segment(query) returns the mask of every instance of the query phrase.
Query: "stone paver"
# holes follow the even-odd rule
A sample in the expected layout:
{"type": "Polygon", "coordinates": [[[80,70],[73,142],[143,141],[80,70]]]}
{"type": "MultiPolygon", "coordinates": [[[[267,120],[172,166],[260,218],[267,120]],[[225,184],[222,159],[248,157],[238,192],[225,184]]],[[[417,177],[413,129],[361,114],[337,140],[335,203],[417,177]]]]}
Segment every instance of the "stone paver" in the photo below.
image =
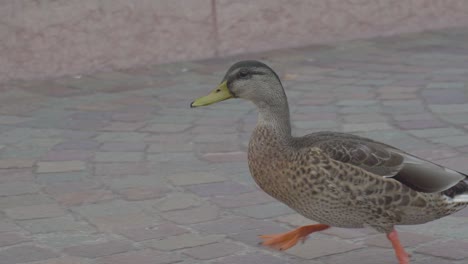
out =
{"type": "Polygon", "coordinates": [[[89,244],[81,245],[65,248],[64,252],[68,254],[68,255],[82,257],[93,258],[110,255],[119,253],[126,252],[134,248],[130,242],[117,240],[115,241],[110,241],[102,243],[94,244],[89,244]]]}
{"type": "Polygon", "coordinates": [[[227,242],[222,242],[220,243],[210,244],[192,248],[185,251],[184,250],[184,254],[188,255],[196,259],[203,260],[208,260],[230,255],[242,250],[242,247],[236,244],[227,242]]]}
{"type": "MultiPolygon", "coordinates": [[[[281,253],[260,246],[258,235],[282,232],[314,222],[299,215],[258,189],[247,168],[247,147],[257,116],[251,103],[235,100],[204,108],[189,109],[189,101],[206,93],[218,83],[230,65],[241,58],[262,59],[275,69],[281,77],[290,102],[294,133],[298,135],[323,130],[343,131],[373,138],[396,146],[416,155],[467,173],[468,167],[468,29],[446,29],[432,32],[276,51],[222,59],[176,63],[86,75],[79,79],[67,77],[51,80],[7,83],[0,93],[0,264],[32,263],[37,264],[101,264],[116,263],[197,264],[204,263],[221,264],[286,263],[294,264],[395,263],[395,257],[385,236],[370,229],[351,229],[333,228],[310,236],[306,243],[281,253]]],[[[468,209],[426,225],[399,227],[403,244],[412,255],[412,264],[459,264],[467,262],[468,214],[468,209]]]]}
{"type": "Polygon", "coordinates": [[[95,231],[95,229],[87,223],[83,221],[77,221],[70,216],[65,216],[61,217],[41,219],[25,220],[19,222],[18,224],[28,231],[35,234],[38,233],[65,232],[87,232],[91,233],[95,231]]]}
{"type": "Polygon", "coordinates": [[[42,205],[38,205],[24,206],[5,209],[4,211],[9,218],[20,220],[30,219],[47,218],[61,216],[65,214],[65,211],[58,206],[54,204],[46,204],[42,205]]]}
{"type": "Polygon", "coordinates": [[[161,211],[168,211],[184,209],[201,205],[201,201],[200,197],[197,196],[189,193],[175,193],[162,200],[155,204],[156,208],[161,211]]]}
{"type": "Polygon", "coordinates": [[[416,252],[444,258],[455,260],[468,259],[468,253],[466,249],[468,242],[456,240],[450,240],[452,241],[441,242],[434,244],[422,247],[416,250],[416,252]]]}
{"type": "Polygon", "coordinates": [[[131,240],[138,242],[154,239],[164,239],[164,238],[183,234],[188,232],[188,230],[171,223],[164,223],[154,226],[147,227],[141,228],[129,228],[131,229],[126,228],[122,229],[119,233],[131,240]]]}
{"type": "Polygon", "coordinates": [[[190,224],[203,222],[216,219],[219,215],[219,211],[216,207],[210,206],[205,206],[201,206],[196,208],[172,211],[163,213],[163,217],[178,224],[190,224]]]}
{"type": "Polygon", "coordinates": [[[2,159],[4,160],[0,160],[0,169],[8,169],[25,168],[32,167],[34,164],[34,160],[30,159],[2,159]]]}
{"type": "Polygon", "coordinates": [[[9,232],[11,233],[5,232],[7,233],[2,233],[0,237],[0,247],[10,246],[13,245],[28,241],[30,240],[19,233],[9,232]]]}
{"type": "Polygon", "coordinates": [[[172,236],[165,239],[161,239],[151,240],[144,243],[150,247],[161,250],[168,251],[176,249],[190,248],[198,246],[210,244],[215,243],[223,239],[224,235],[213,235],[203,236],[192,234],[183,234],[176,236],[172,236]]]}
{"type": "Polygon", "coordinates": [[[9,182],[11,183],[6,183],[0,184],[0,196],[9,196],[36,193],[40,190],[40,186],[34,183],[28,182],[9,182]]]}
{"type": "Polygon", "coordinates": [[[272,203],[256,205],[252,205],[244,207],[243,207],[233,210],[237,213],[246,216],[258,219],[263,219],[275,217],[292,213],[293,212],[290,208],[283,204],[280,204],[276,202],[272,203]]]}
{"type": "Polygon", "coordinates": [[[141,264],[163,264],[178,263],[184,259],[180,256],[175,254],[171,254],[163,253],[153,250],[145,249],[146,250],[133,251],[122,253],[104,257],[98,259],[97,263],[102,264],[126,264],[130,263],[141,264]]]}
{"type": "Polygon", "coordinates": [[[28,245],[22,245],[20,246],[10,247],[0,251],[0,264],[12,264],[30,262],[34,261],[38,261],[51,258],[58,257],[58,254],[48,249],[40,247],[28,245]]]}
{"type": "MultiPolygon", "coordinates": [[[[285,259],[280,258],[276,257],[266,254],[257,252],[253,252],[246,255],[236,256],[232,256],[224,258],[214,263],[219,264],[255,264],[259,263],[278,264],[283,264],[285,263],[285,259]]],[[[315,263],[311,263],[309,264],[313,264],[315,263]]]]}
{"type": "Polygon", "coordinates": [[[73,161],[66,161],[44,162],[38,162],[38,167],[37,172],[40,173],[45,173],[64,172],[79,171],[87,169],[86,168],[86,164],[82,161],[75,161],[71,160],[73,161]]]}
{"type": "Polygon", "coordinates": [[[352,251],[363,247],[363,246],[346,242],[329,239],[314,239],[312,238],[303,244],[299,244],[287,251],[287,253],[306,259],[312,259],[344,252],[352,251]]]}

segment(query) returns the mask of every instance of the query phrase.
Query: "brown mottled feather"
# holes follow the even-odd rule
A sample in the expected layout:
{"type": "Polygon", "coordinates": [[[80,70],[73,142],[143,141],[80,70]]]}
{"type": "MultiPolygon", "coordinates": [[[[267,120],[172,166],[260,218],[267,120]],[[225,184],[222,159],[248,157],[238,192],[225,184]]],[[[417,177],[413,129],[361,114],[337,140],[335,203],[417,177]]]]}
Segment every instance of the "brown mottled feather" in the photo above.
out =
{"type": "MultiPolygon", "coordinates": [[[[389,232],[396,224],[415,224],[424,223],[445,216],[463,208],[466,204],[448,202],[446,197],[439,193],[425,193],[416,191],[398,181],[391,178],[386,178],[365,169],[358,165],[367,163],[352,163],[353,157],[344,162],[330,157],[333,152],[329,147],[322,149],[321,140],[311,140],[310,135],[305,139],[308,144],[300,143],[301,138],[294,138],[289,141],[278,137],[273,129],[267,126],[258,126],[253,133],[249,146],[249,165],[252,175],[259,186],[266,192],[307,217],[321,223],[339,227],[358,227],[371,226],[383,232],[389,232]]],[[[344,155],[336,152],[333,156],[343,159],[344,155]]],[[[335,149],[344,150],[335,143],[335,149]]],[[[389,164],[387,159],[379,164],[389,164]]]]}

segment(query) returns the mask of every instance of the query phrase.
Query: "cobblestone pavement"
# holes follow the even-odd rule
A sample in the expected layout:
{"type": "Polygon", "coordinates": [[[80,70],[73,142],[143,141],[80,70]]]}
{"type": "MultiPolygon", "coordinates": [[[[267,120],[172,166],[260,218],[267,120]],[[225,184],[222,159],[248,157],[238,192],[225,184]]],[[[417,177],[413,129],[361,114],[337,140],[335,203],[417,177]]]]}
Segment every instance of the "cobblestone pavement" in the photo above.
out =
{"type": "MultiPolygon", "coordinates": [[[[246,161],[246,145],[256,121],[255,109],[250,103],[234,100],[199,109],[189,109],[191,100],[206,93],[217,84],[232,62],[246,58],[262,59],[271,65],[282,77],[291,106],[294,130],[298,134],[321,130],[345,131],[371,137],[402,148],[415,154],[468,173],[468,30],[454,29],[426,33],[283,50],[233,58],[181,63],[42,81],[9,83],[1,86],[0,98],[0,264],[30,263],[41,264],[128,264],[206,263],[247,264],[261,263],[276,264],[291,263],[298,264],[397,263],[386,237],[371,230],[334,229],[312,235],[307,242],[286,252],[277,252],[258,246],[258,234],[280,232],[310,222],[261,192],[250,177],[246,161]]],[[[425,225],[399,227],[403,243],[412,254],[413,263],[430,264],[468,263],[468,210],[425,225]]]]}

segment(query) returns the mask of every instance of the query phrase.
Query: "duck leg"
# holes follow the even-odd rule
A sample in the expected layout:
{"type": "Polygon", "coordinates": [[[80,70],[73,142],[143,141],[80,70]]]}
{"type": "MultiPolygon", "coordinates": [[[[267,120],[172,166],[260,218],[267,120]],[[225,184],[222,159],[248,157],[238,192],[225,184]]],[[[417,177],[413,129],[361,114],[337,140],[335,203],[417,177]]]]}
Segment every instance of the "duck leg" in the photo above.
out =
{"type": "Polygon", "coordinates": [[[302,226],[292,231],[284,233],[279,234],[267,235],[263,235],[259,237],[263,240],[262,245],[271,247],[280,250],[285,250],[290,248],[297,244],[300,241],[304,242],[307,238],[308,235],[314,232],[321,231],[329,228],[330,226],[322,224],[317,224],[313,225],[302,226]]]}
{"type": "Polygon", "coordinates": [[[393,231],[387,234],[387,237],[391,242],[396,255],[399,261],[399,264],[409,264],[409,255],[404,249],[399,239],[397,231],[394,228],[393,231]]]}

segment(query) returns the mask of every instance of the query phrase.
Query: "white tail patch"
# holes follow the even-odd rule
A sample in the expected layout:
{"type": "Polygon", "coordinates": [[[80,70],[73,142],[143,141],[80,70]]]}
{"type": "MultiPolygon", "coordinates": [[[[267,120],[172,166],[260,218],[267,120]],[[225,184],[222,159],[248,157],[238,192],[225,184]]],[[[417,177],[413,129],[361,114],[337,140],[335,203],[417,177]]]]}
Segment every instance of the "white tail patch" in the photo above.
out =
{"type": "Polygon", "coordinates": [[[468,202],[468,194],[460,194],[462,195],[458,195],[453,198],[453,202],[468,202]]]}

